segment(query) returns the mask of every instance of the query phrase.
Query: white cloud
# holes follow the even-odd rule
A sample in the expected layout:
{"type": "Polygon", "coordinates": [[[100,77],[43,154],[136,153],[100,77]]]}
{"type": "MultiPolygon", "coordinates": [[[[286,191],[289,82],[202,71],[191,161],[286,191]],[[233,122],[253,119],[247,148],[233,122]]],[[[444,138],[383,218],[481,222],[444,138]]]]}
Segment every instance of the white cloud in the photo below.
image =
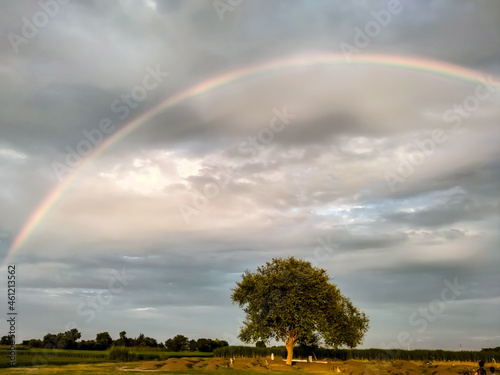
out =
{"type": "Polygon", "coordinates": [[[0,148],[0,157],[7,158],[5,159],[20,160],[24,160],[28,159],[28,155],[24,153],[10,149],[0,148]]]}

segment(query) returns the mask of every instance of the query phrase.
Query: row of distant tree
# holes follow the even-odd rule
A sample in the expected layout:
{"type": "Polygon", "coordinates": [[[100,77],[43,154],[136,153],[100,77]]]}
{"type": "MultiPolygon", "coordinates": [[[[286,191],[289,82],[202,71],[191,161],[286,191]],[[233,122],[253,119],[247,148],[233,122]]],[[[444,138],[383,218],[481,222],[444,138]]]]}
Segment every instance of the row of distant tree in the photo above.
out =
{"type": "Polygon", "coordinates": [[[215,339],[215,340],[203,338],[196,340],[190,340],[186,337],[182,335],[176,335],[176,336],[165,341],[165,347],[167,350],[176,352],[179,351],[192,351],[207,352],[211,352],[218,348],[228,346],[228,342],[224,340],[215,339]]]}
{"type": "MultiPolygon", "coordinates": [[[[141,333],[137,338],[128,338],[125,331],[119,332],[119,337],[114,341],[108,332],[102,332],[97,334],[95,340],[80,340],[81,334],[76,328],[72,330],[55,334],[49,333],[41,339],[24,340],[22,345],[32,348],[61,349],[94,350],[105,350],[113,346],[136,347],[155,348],[164,349],[168,351],[190,351],[211,352],[217,348],[228,346],[228,342],[224,340],[204,338],[190,340],[186,336],[180,335],[170,338],[163,343],[156,340],[141,333]]],[[[3,336],[0,340],[0,345],[10,345],[11,341],[10,336],[3,336]]]]}

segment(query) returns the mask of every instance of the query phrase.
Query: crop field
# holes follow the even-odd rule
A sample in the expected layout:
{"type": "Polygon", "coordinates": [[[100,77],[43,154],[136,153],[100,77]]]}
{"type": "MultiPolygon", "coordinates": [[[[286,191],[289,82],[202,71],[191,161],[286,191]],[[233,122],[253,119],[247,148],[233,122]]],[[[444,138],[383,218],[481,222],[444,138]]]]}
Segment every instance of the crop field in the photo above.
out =
{"type": "MultiPolygon", "coordinates": [[[[26,349],[26,350],[16,350],[16,364],[20,367],[32,366],[36,367],[40,366],[49,365],[90,364],[106,362],[114,362],[109,359],[109,351],[71,350],[47,349],[26,349]]],[[[137,360],[165,360],[169,358],[178,358],[187,356],[192,357],[212,357],[214,353],[194,352],[177,352],[157,351],[146,348],[142,350],[138,348],[130,351],[136,356],[137,360]]],[[[10,361],[8,357],[8,349],[5,347],[0,348],[0,368],[10,367],[10,361]]]]}

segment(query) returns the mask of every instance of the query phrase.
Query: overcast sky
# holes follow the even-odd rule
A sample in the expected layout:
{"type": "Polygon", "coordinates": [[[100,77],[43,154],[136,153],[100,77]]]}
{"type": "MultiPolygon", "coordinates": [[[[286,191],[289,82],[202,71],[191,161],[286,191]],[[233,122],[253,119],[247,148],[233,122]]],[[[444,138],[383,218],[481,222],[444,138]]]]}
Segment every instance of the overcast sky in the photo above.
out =
{"type": "MultiPolygon", "coordinates": [[[[456,350],[499,346],[500,275],[499,271],[500,157],[500,28],[500,1],[485,1],[293,1],[187,1],[174,0],[70,1],[66,4],[20,0],[0,3],[0,249],[2,259],[34,210],[81,162],[78,153],[86,153],[92,136],[96,144],[110,138],[131,121],[177,93],[224,73],[274,60],[326,54],[401,56],[450,64],[481,73],[487,84],[399,66],[367,64],[312,64],[257,73],[194,96],[150,118],[86,165],[8,263],[17,265],[18,341],[78,327],[86,340],[105,330],[114,338],[124,329],[131,338],[143,333],[162,341],[177,334],[224,339],[235,345],[244,313],[230,301],[231,290],[247,268],[252,271],[274,257],[300,257],[326,269],[339,289],[370,317],[370,327],[362,347],[438,348],[456,350]]],[[[0,272],[6,285],[6,264],[0,272]]],[[[1,298],[6,308],[6,291],[1,298]]]]}

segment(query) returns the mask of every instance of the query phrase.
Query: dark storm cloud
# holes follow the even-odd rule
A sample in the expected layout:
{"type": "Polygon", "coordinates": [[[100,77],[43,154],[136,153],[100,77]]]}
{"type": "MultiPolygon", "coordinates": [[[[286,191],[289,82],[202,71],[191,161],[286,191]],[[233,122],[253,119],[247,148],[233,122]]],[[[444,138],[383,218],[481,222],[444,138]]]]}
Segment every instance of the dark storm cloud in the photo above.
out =
{"type": "Polygon", "coordinates": [[[421,211],[413,213],[398,213],[386,215],[386,218],[395,222],[404,223],[410,223],[416,226],[437,227],[454,224],[463,221],[475,221],[487,219],[489,216],[498,214],[499,210],[498,201],[493,204],[485,202],[481,203],[470,197],[466,196],[458,196],[456,197],[451,197],[449,201],[439,206],[435,206],[431,209],[421,211]]]}

